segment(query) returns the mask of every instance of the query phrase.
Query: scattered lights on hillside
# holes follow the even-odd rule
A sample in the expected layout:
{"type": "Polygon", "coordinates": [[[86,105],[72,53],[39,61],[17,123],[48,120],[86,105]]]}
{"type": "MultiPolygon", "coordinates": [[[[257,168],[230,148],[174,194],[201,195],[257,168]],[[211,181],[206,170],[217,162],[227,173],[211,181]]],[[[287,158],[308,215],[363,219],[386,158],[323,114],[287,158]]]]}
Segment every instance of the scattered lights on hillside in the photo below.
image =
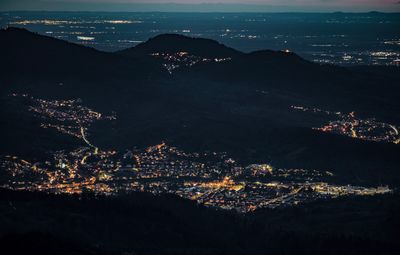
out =
{"type": "Polygon", "coordinates": [[[362,119],[357,117],[355,112],[346,113],[325,111],[317,108],[309,108],[301,106],[291,106],[292,109],[299,111],[323,114],[331,117],[333,120],[321,127],[312,128],[321,132],[334,133],[347,136],[358,139],[379,142],[385,142],[399,144],[400,140],[399,128],[395,125],[378,121],[374,118],[362,119]]]}

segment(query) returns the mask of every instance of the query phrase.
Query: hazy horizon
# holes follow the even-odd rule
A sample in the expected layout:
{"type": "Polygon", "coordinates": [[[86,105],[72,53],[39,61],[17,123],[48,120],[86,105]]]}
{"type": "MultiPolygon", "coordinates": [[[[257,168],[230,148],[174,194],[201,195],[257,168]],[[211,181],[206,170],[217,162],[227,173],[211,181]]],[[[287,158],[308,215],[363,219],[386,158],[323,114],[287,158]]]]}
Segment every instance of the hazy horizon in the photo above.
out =
{"type": "Polygon", "coordinates": [[[4,12],[9,11],[91,11],[120,12],[257,12],[261,13],[276,12],[318,12],[322,13],[337,12],[370,12],[374,11],[381,12],[400,12],[400,5],[398,1],[378,1],[370,0],[344,1],[340,0],[328,1],[316,0],[278,1],[274,0],[266,1],[249,1],[219,0],[218,2],[190,1],[165,1],[159,0],[142,3],[134,0],[128,1],[129,0],[114,2],[107,0],[100,1],[92,0],[88,0],[68,2],[61,0],[52,1],[40,0],[33,0],[29,1],[25,0],[4,0],[0,5],[0,11],[4,12]]]}

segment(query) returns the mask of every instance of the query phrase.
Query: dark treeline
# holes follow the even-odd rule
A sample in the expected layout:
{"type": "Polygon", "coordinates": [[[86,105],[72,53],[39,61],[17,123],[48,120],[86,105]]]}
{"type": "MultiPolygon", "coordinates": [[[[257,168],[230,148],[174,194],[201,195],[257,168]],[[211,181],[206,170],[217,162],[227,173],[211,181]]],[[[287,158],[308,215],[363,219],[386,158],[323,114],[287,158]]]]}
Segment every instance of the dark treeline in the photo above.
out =
{"type": "Polygon", "coordinates": [[[80,196],[74,195],[49,195],[42,193],[18,192],[1,189],[0,198],[1,218],[0,244],[3,250],[13,250],[12,254],[84,254],[397,254],[399,246],[398,241],[400,206],[398,195],[388,195],[380,197],[338,199],[332,202],[322,201],[302,206],[291,208],[261,210],[249,215],[240,215],[233,212],[210,209],[174,196],[155,196],[145,193],[122,194],[117,197],[98,197],[88,194],[80,196]]]}

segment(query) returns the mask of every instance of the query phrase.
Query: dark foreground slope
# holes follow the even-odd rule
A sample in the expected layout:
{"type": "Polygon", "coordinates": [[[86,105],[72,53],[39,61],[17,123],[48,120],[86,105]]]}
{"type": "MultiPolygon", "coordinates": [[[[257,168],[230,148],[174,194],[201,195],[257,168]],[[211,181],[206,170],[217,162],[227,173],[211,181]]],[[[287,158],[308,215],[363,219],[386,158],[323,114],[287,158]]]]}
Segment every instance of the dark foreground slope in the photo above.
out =
{"type": "Polygon", "coordinates": [[[7,249],[13,254],[37,253],[46,254],[224,254],[384,254],[397,254],[400,204],[397,194],[373,198],[362,198],[358,200],[343,198],[332,204],[325,202],[311,204],[306,207],[261,211],[254,215],[242,216],[233,213],[206,209],[191,202],[168,196],[154,197],[147,194],[133,194],[116,197],[94,197],[90,195],[81,197],[61,195],[48,195],[37,193],[16,192],[0,190],[0,206],[2,213],[0,220],[2,227],[0,231],[0,241],[3,252],[7,249]]]}

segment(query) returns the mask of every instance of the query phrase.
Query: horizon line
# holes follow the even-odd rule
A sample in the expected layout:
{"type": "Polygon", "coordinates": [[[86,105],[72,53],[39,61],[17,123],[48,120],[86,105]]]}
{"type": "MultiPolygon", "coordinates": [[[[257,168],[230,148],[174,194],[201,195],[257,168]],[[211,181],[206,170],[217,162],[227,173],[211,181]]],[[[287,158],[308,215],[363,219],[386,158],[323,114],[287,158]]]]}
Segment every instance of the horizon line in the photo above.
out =
{"type": "Polygon", "coordinates": [[[96,12],[97,13],[205,13],[203,14],[210,13],[228,13],[237,14],[241,13],[270,14],[331,14],[366,14],[370,13],[389,14],[400,14],[400,11],[379,11],[375,10],[365,11],[327,11],[329,10],[323,11],[324,10],[318,11],[300,11],[295,10],[287,11],[245,11],[247,10],[241,11],[202,11],[198,10],[198,11],[187,10],[165,11],[147,10],[139,11],[141,10],[136,11],[108,10],[45,10],[47,9],[39,10],[27,10],[23,9],[19,10],[0,10],[0,13],[26,12],[52,12],[75,13],[92,13],[96,12]]]}
{"type": "Polygon", "coordinates": [[[67,2],[41,2],[32,5],[15,2],[12,4],[0,4],[0,12],[13,12],[34,11],[43,12],[47,11],[52,12],[152,12],[201,13],[205,12],[224,13],[333,13],[337,12],[350,13],[367,13],[371,12],[392,13],[400,13],[400,4],[394,4],[384,7],[377,5],[373,5],[365,6],[361,5],[345,6],[339,6],[333,5],[329,6],[319,5],[287,5],[271,4],[249,3],[160,3],[113,3],[105,2],[101,3],[67,2]]]}

